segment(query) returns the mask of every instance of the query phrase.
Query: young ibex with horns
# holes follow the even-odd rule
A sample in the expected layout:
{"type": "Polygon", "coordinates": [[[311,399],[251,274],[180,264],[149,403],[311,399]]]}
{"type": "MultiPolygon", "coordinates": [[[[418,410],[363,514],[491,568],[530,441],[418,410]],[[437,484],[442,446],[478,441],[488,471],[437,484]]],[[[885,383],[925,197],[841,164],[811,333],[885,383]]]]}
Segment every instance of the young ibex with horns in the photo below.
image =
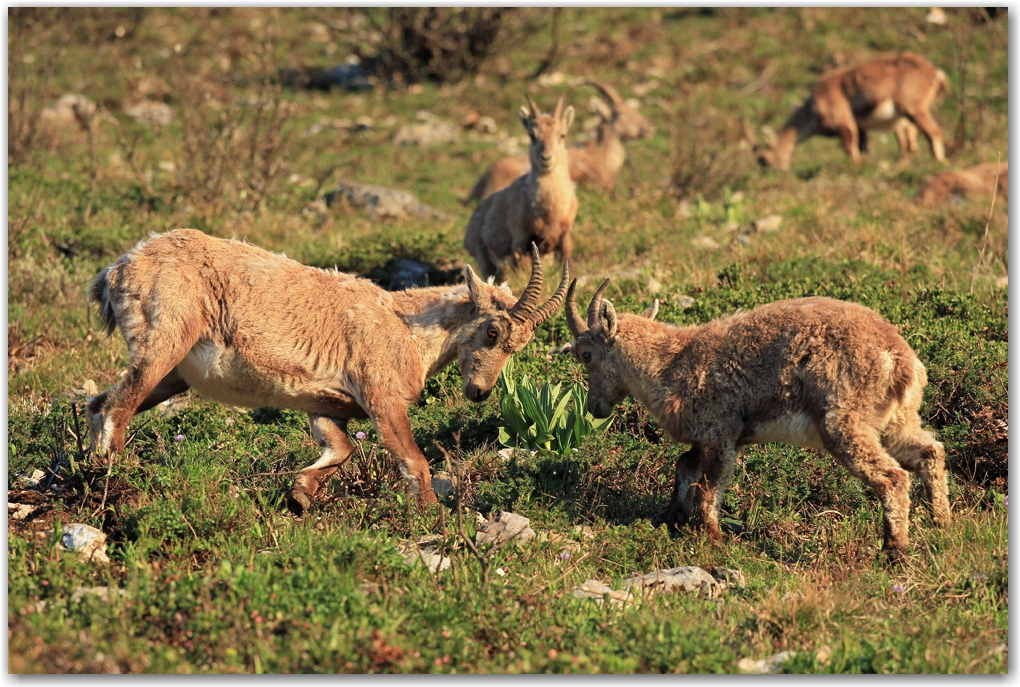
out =
{"type": "Polygon", "coordinates": [[[520,107],[519,116],[530,137],[531,171],[517,179],[509,186],[482,200],[476,208],[467,225],[464,246],[475,258],[483,276],[502,278],[506,261],[513,264],[532,242],[538,243],[540,254],[556,253],[563,262],[570,258],[571,248],[570,233],[578,208],[574,182],[569,178],[565,137],[574,118],[574,107],[564,107],[564,96],[560,97],[552,115],[541,114],[528,94],[529,108],[520,107]]]}
{"type": "Polygon", "coordinates": [[[216,401],[248,407],[270,406],[308,412],[313,435],[325,448],[319,460],[299,472],[288,496],[290,508],[299,514],[309,507],[319,486],[349,459],[355,449],[346,432],[349,418],[370,418],[421,505],[435,502],[428,462],[414,442],[406,409],[418,400],[427,379],[457,359],[464,377],[463,394],[473,402],[483,402],[489,395],[506,360],[532,340],[535,329],[561,305],[567,285],[567,265],[560,287],[541,308],[542,264],[535,258],[530,282],[518,300],[506,288],[488,285],[465,266],[463,285],[388,292],[365,280],[335,271],[312,268],[245,243],[214,238],[190,229],[174,230],[140,244],[93,279],[89,298],[98,304],[110,334],[118,326],[128,345],[130,361],[126,375],[115,387],[87,401],[93,451],[123,452],[125,429],[131,417],[191,388],[216,401]]]}
{"type": "MultiPolygon", "coordinates": [[[[595,81],[587,82],[604,96],[605,100],[594,99],[600,120],[596,130],[596,137],[568,150],[569,172],[572,180],[578,183],[590,182],[608,191],[613,191],[616,179],[627,158],[623,142],[653,136],[656,130],[655,125],[622,99],[613,87],[595,81]]],[[[499,160],[491,165],[479,179],[464,202],[465,205],[483,198],[510,185],[516,179],[530,170],[530,160],[528,155],[518,155],[499,160]]]]}
{"type": "Polygon", "coordinates": [[[925,368],[895,327],[864,306],[819,296],[780,301],[699,326],[675,327],[653,321],[659,302],[640,316],[619,314],[603,296],[608,280],[596,292],[583,321],[574,302],[574,282],[567,293],[566,316],[572,335],[571,353],[586,367],[589,377],[588,411],[603,419],[630,393],[636,396],[674,440],[693,445],[677,462],[674,492],[662,519],[671,525],[686,522],[697,510],[710,537],[720,540],[719,509],[737,457],[746,444],[778,442],[827,450],[853,475],[873,487],[884,507],[884,548],[893,560],[900,558],[908,548],[909,473],[917,471],[931,499],[936,523],[945,526],[950,520],[943,445],[922,429],[918,412],[927,380],[925,368]]]}
{"type": "Polygon", "coordinates": [[[830,72],[820,77],[810,97],[791,115],[780,134],[769,141],[770,147],[759,152],[758,161],[764,166],[790,170],[794,146],[812,135],[839,137],[846,152],[856,163],[867,150],[867,131],[872,130],[893,130],[898,140],[901,155],[915,152],[917,147],[917,128],[921,130],[929,140],[934,158],[945,163],[945,152],[941,130],[929,111],[937,96],[948,91],[948,81],[945,73],[919,54],[904,52],[895,55],[876,59],[855,67],[830,72]]]}

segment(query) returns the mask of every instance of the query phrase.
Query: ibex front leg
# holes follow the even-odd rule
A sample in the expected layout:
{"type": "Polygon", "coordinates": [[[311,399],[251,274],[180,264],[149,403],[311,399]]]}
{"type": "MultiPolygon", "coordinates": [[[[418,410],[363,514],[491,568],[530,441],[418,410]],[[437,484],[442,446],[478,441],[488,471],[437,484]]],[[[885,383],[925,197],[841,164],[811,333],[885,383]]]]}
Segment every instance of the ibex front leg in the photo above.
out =
{"type": "Polygon", "coordinates": [[[420,506],[437,503],[437,498],[432,488],[430,471],[428,462],[415,443],[405,408],[392,405],[372,414],[372,418],[381,437],[383,445],[397,461],[401,473],[416,497],[420,506]]]}
{"type": "Polygon", "coordinates": [[[701,449],[695,445],[677,459],[675,480],[672,498],[666,509],[660,517],[661,522],[671,529],[675,529],[689,521],[694,513],[693,496],[692,487],[697,484],[701,476],[701,449]]]}
{"type": "Polygon", "coordinates": [[[296,515],[300,515],[310,507],[315,494],[322,484],[337,471],[337,469],[349,460],[355,449],[347,434],[347,419],[337,419],[311,414],[309,418],[313,436],[325,449],[320,457],[316,462],[300,471],[291,490],[288,494],[288,506],[296,515]]]}

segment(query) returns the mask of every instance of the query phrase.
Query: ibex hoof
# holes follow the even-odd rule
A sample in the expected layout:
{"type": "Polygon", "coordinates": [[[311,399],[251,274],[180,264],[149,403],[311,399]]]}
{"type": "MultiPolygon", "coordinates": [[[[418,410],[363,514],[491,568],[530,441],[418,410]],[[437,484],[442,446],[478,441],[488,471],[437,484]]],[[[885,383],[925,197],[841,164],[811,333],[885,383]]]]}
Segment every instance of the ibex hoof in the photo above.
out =
{"type": "Polygon", "coordinates": [[[653,527],[658,527],[662,525],[666,525],[668,531],[672,533],[679,533],[680,529],[688,520],[678,508],[670,507],[653,518],[652,523],[653,527]]]}
{"type": "Polygon", "coordinates": [[[902,563],[906,557],[906,553],[903,548],[895,547],[883,547],[883,550],[887,557],[887,561],[889,565],[896,566],[902,563]]]}
{"type": "Polygon", "coordinates": [[[312,497],[307,493],[295,488],[290,490],[287,495],[287,505],[290,511],[295,515],[299,517],[303,515],[306,510],[310,509],[312,502],[312,497]]]}

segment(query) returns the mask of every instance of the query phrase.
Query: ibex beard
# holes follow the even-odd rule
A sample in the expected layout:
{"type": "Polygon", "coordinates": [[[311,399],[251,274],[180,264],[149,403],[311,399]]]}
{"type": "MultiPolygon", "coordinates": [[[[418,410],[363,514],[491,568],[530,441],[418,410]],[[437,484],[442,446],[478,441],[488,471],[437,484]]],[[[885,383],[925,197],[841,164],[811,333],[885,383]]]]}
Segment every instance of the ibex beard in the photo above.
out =
{"type": "Polygon", "coordinates": [[[608,280],[595,293],[584,320],[573,301],[574,283],[567,292],[566,317],[574,337],[570,351],[586,368],[589,378],[588,408],[595,417],[604,418],[630,393],[636,396],[674,440],[692,445],[677,461],[674,494],[662,518],[668,525],[681,524],[697,514],[711,538],[722,539],[718,518],[724,490],[732,475],[735,461],[745,445],[776,442],[826,450],[854,476],[871,486],[884,505],[884,547],[893,561],[902,557],[908,548],[909,473],[918,473],[930,499],[936,523],[943,526],[951,522],[943,445],[922,428],[918,413],[927,381],[925,368],[894,326],[869,309],[856,304],[820,297],[783,300],[699,326],[675,327],[654,321],[658,302],[641,315],[619,314],[603,296],[608,280]]]}
{"type": "Polygon", "coordinates": [[[539,308],[543,267],[535,254],[531,280],[518,300],[506,288],[484,282],[465,266],[465,284],[387,292],[369,281],[336,271],[313,268],[242,242],[214,238],[185,228],[150,238],[102,271],[91,283],[89,298],[99,305],[109,333],[118,327],[127,343],[131,363],[119,384],[87,401],[92,450],[101,454],[123,452],[126,426],[133,416],[191,388],[216,401],[247,407],[269,406],[308,412],[314,438],[325,448],[319,460],[299,472],[288,495],[289,508],[299,514],[309,507],[317,490],[356,450],[346,432],[350,418],[371,418],[385,447],[392,455],[421,505],[436,503],[428,462],[414,442],[406,409],[418,400],[427,379],[457,359],[464,377],[463,394],[478,403],[487,399],[506,360],[530,342],[536,328],[560,306],[567,288],[567,265],[557,292],[539,308]]]}

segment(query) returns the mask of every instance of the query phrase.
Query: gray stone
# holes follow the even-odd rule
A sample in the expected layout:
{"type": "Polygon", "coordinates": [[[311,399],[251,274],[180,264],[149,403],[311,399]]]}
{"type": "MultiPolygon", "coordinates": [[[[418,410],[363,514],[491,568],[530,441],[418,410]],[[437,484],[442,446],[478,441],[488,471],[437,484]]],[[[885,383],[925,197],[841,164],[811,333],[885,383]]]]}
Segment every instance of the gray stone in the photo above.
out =
{"type": "Polygon", "coordinates": [[[697,591],[701,592],[704,585],[708,585],[709,594],[713,593],[712,588],[720,585],[715,578],[700,567],[694,566],[684,566],[675,568],[659,570],[647,574],[631,576],[623,580],[622,587],[626,589],[636,589],[648,593],[676,591],[685,592],[697,591]]]}
{"type": "Polygon", "coordinates": [[[332,206],[336,199],[343,198],[351,207],[363,209],[373,221],[396,220],[412,217],[443,222],[448,221],[452,218],[445,213],[422,203],[411,193],[381,186],[351,182],[340,182],[335,191],[324,196],[327,206],[332,206]]]}
{"type": "Polygon", "coordinates": [[[572,594],[575,598],[582,599],[593,599],[600,605],[603,603],[607,595],[611,605],[616,605],[631,604],[635,603],[635,598],[629,591],[623,590],[614,590],[603,583],[595,580],[587,580],[573,590],[572,594]]]}
{"type": "Polygon", "coordinates": [[[446,472],[437,472],[432,478],[432,488],[436,495],[443,496],[450,494],[456,489],[458,481],[456,477],[446,472]]]}
{"type": "Polygon", "coordinates": [[[85,596],[96,596],[103,601],[108,602],[117,597],[127,597],[126,590],[118,588],[113,588],[106,586],[99,586],[97,587],[80,587],[73,592],[71,598],[72,601],[80,602],[85,596]]]}
{"type": "Polygon", "coordinates": [[[746,579],[744,574],[738,570],[718,567],[713,570],[713,576],[716,580],[724,582],[729,586],[742,588],[746,586],[746,579]]]}
{"type": "Polygon", "coordinates": [[[782,216],[777,214],[771,214],[755,221],[753,224],[754,230],[761,232],[768,233],[776,231],[781,227],[783,220],[782,216]]]}
{"type": "Polygon", "coordinates": [[[435,573],[448,569],[451,565],[451,560],[448,556],[444,556],[440,553],[436,553],[423,551],[416,551],[408,554],[403,557],[404,563],[408,565],[414,565],[420,562],[425,565],[430,572],[435,573]]]}
{"type": "Polygon", "coordinates": [[[737,666],[740,671],[744,673],[763,674],[778,672],[786,661],[797,654],[793,651],[783,651],[765,659],[761,659],[743,658],[738,661],[737,666]]]}
{"type": "Polygon", "coordinates": [[[459,137],[458,127],[453,123],[437,121],[428,121],[426,122],[401,126],[393,138],[393,145],[415,145],[425,147],[455,143],[459,137]]]}
{"type": "Polygon", "coordinates": [[[105,549],[106,535],[101,531],[91,526],[79,523],[63,525],[61,543],[65,549],[75,552],[80,560],[87,562],[98,562],[105,563],[109,562],[105,549]]]}
{"type": "Polygon", "coordinates": [[[9,520],[19,521],[24,520],[36,510],[36,506],[27,504],[12,503],[8,502],[9,520]]]}
{"type": "Polygon", "coordinates": [[[509,512],[503,511],[493,520],[488,520],[485,524],[481,525],[476,533],[476,544],[492,544],[501,543],[513,540],[523,543],[529,542],[536,537],[536,533],[529,526],[530,522],[528,518],[509,512]]]}

